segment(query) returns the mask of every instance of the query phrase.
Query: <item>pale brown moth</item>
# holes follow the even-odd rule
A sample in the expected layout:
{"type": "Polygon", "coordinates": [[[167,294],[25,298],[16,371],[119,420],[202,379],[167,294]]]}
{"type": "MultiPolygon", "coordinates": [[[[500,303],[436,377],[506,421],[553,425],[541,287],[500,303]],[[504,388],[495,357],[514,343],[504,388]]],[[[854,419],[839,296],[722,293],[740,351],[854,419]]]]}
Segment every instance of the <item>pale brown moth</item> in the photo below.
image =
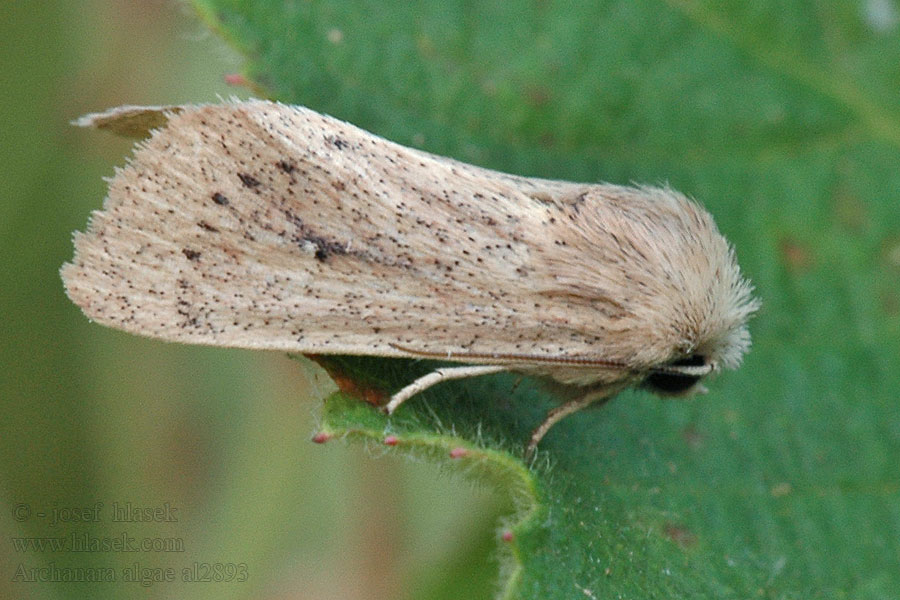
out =
{"type": "Polygon", "coordinates": [[[702,389],[700,380],[717,370],[737,367],[751,343],[745,322],[758,305],[730,247],[705,209],[672,189],[563,182],[509,175],[404,147],[312,110],[260,100],[212,105],[159,108],[126,107],[83,118],[78,124],[135,132],[158,126],[110,181],[103,209],[93,214],[86,232],[74,234],[75,258],[61,269],[67,293],[88,317],[110,327],[169,341],[306,353],[442,359],[467,365],[436,370],[395,393],[385,408],[389,414],[408,398],[441,381],[507,371],[544,378],[578,394],[551,411],[529,440],[529,453],[555,422],[634,383],[665,395],[685,395],[702,389]]]}

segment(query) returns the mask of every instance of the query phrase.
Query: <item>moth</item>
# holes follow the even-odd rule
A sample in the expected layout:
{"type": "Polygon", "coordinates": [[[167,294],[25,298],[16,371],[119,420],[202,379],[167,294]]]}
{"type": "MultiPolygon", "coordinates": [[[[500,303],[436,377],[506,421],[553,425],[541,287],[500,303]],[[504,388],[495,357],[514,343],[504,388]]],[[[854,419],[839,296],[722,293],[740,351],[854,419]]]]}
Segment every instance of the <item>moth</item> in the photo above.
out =
{"type": "Polygon", "coordinates": [[[115,170],[102,211],[94,212],[85,233],[74,234],[75,257],[60,270],[69,297],[90,319],[118,329],[167,341],[302,353],[441,359],[462,365],[437,369],[394,393],[384,409],[391,414],[407,399],[440,382],[507,371],[545,379],[566,392],[567,401],[551,410],[527,442],[530,453],[553,425],[569,414],[611,397],[627,386],[639,385],[668,397],[703,391],[701,380],[716,371],[736,368],[751,344],[746,322],[758,306],[749,281],[742,276],[733,251],[704,208],[671,188],[564,182],[505,174],[408,148],[306,108],[263,101],[234,101],[221,104],[171,107],[124,107],[82,118],[78,124],[140,134],[153,127],[125,167],[115,170]]]}

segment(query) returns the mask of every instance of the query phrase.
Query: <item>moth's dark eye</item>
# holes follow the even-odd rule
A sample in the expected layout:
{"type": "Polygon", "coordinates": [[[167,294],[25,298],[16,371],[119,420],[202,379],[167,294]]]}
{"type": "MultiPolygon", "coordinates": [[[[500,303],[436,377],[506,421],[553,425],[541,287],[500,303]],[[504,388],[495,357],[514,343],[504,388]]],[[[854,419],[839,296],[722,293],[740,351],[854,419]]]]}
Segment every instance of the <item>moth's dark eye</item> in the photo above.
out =
{"type": "MultiPolygon", "coordinates": [[[[660,394],[677,394],[686,391],[692,387],[703,377],[699,375],[687,375],[672,373],[653,373],[644,379],[643,385],[660,394]]],[[[705,357],[696,354],[689,357],[671,362],[666,366],[703,366],[705,363],[705,357]]]]}

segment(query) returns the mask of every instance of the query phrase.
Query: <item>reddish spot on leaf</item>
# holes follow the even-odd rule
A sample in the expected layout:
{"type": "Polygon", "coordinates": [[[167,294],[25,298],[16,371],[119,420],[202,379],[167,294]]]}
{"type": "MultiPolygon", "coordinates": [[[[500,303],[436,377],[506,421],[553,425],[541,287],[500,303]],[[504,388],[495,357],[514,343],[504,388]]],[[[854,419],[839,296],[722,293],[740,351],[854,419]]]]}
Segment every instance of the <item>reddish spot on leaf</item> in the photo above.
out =
{"type": "Polygon", "coordinates": [[[357,385],[352,379],[342,376],[336,376],[332,375],[332,378],[339,389],[342,392],[349,395],[358,396],[359,392],[357,385]]]}
{"type": "Polygon", "coordinates": [[[386,402],[386,394],[377,388],[359,385],[354,379],[344,374],[335,363],[328,360],[328,357],[319,355],[305,355],[310,359],[317,363],[325,370],[335,383],[340,391],[345,394],[362,400],[374,406],[380,406],[386,402]]]}
{"type": "Polygon", "coordinates": [[[663,527],[663,531],[666,536],[683,548],[688,548],[696,545],[697,541],[696,535],[688,529],[682,526],[671,523],[666,523],[663,527]]]}
{"type": "Polygon", "coordinates": [[[541,85],[531,85],[526,88],[525,93],[525,97],[532,106],[541,107],[547,105],[552,98],[552,92],[547,86],[541,85]]]}
{"type": "Polygon", "coordinates": [[[399,438],[398,440],[397,436],[391,435],[389,435],[384,438],[383,443],[388,446],[396,446],[399,442],[399,438]]]}
{"type": "Polygon", "coordinates": [[[381,406],[386,398],[384,394],[373,388],[365,388],[362,392],[360,396],[365,402],[374,406],[381,406]]]}
{"type": "Polygon", "coordinates": [[[233,74],[226,74],[224,77],[224,81],[229,85],[245,87],[249,87],[249,82],[244,76],[240,74],[233,74]]]}
{"type": "Polygon", "coordinates": [[[456,447],[450,451],[449,455],[451,459],[456,459],[464,457],[468,455],[468,449],[461,447],[456,447]]]}
{"type": "Polygon", "coordinates": [[[514,538],[513,532],[509,530],[505,530],[502,534],[502,540],[505,542],[511,542],[514,538]]]}
{"type": "Polygon", "coordinates": [[[807,271],[813,265],[813,257],[811,252],[807,246],[796,240],[791,238],[783,238],[779,244],[779,248],[781,255],[783,261],[790,271],[799,272],[807,271]]]}
{"type": "Polygon", "coordinates": [[[331,435],[325,432],[319,432],[313,436],[312,441],[318,444],[323,444],[331,439],[331,435]]]}

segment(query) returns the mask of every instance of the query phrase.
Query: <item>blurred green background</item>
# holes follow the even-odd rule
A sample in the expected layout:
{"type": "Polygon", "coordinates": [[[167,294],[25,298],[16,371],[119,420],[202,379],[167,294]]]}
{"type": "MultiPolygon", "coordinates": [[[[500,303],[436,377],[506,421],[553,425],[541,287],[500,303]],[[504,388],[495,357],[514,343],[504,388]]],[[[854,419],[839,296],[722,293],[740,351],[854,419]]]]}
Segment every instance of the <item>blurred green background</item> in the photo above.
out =
{"type": "Polygon", "coordinates": [[[492,557],[497,516],[504,508],[493,492],[440,473],[436,467],[386,456],[374,461],[366,453],[338,442],[320,446],[310,443],[321,393],[330,389],[322,376],[282,355],[170,345],[126,335],[89,323],[65,297],[57,270],[71,255],[70,232],[84,228],[90,211],[101,207],[106,177],[129,155],[131,143],[108,134],[77,129],[68,122],[85,113],[117,105],[216,101],[218,95],[248,97],[246,90],[226,85],[224,75],[240,71],[241,59],[199,23],[188,8],[170,0],[4,1],[0,9],[2,159],[0,163],[0,222],[2,253],[0,296],[0,598],[361,598],[490,597],[497,569],[492,557]],[[189,567],[195,563],[246,563],[250,579],[243,583],[89,583],[15,582],[17,569],[47,567],[131,568],[136,561],[143,568],[189,567]],[[44,536],[65,537],[74,532],[97,537],[157,537],[182,540],[184,553],[28,552],[14,546],[13,537],[44,536]],[[175,523],[115,523],[110,521],[113,501],[151,508],[168,504],[178,510],[175,523]],[[52,510],[92,506],[103,501],[100,523],[52,524],[52,510]],[[456,568],[464,571],[469,590],[447,588],[456,568]]]}

